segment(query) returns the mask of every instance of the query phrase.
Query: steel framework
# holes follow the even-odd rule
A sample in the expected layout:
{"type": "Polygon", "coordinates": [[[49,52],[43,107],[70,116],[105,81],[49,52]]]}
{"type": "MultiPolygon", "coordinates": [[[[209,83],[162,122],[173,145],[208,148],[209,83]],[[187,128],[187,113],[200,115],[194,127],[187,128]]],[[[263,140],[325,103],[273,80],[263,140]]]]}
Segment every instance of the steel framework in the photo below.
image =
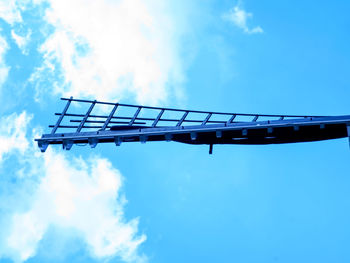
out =
{"type": "Polygon", "coordinates": [[[60,98],[67,103],[61,113],[54,113],[59,117],[55,125],[48,125],[52,129],[50,134],[43,134],[41,138],[35,139],[41,151],[45,152],[49,144],[61,144],[65,150],[70,150],[74,144],[89,144],[93,149],[99,143],[106,143],[113,142],[118,146],[125,142],[170,141],[192,144],[209,144],[209,151],[211,155],[214,144],[272,144],[305,142],[350,137],[350,115],[342,116],[316,116],[282,115],[248,114],[199,111],[135,105],[88,100],[75,99],[71,98],[60,98]],[[76,104],[74,109],[84,112],[68,112],[72,103],[76,104]],[[96,110],[97,106],[104,107],[96,110]],[[108,110],[109,114],[102,114],[108,110]]]}

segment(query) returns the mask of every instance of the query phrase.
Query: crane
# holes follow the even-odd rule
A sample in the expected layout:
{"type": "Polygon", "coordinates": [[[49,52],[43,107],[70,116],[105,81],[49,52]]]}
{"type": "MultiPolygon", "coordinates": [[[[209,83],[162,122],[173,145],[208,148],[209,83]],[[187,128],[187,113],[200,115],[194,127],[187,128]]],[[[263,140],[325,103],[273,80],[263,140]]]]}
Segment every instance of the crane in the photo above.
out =
{"type": "Polygon", "coordinates": [[[133,142],[172,141],[194,145],[205,144],[209,146],[209,153],[212,154],[214,144],[234,144],[257,145],[305,142],[325,140],[349,137],[350,142],[350,115],[340,116],[316,116],[228,113],[145,106],[119,103],[105,102],[94,100],[77,99],[71,98],[61,98],[62,101],[66,101],[63,111],[55,114],[58,118],[54,125],[49,125],[51,132],[35,139],[41,152],[45,152],[49,145],[60,144],[66,150],[70,150],[74,144],[87,144],[94,148],[100,143],[114,143],[119,147],[122,143],[133,142]],[[73,103],[76,104],[73,111],[69,111],[73,103]],[[103,109],[95,110],[98,106],[103,109]]]}

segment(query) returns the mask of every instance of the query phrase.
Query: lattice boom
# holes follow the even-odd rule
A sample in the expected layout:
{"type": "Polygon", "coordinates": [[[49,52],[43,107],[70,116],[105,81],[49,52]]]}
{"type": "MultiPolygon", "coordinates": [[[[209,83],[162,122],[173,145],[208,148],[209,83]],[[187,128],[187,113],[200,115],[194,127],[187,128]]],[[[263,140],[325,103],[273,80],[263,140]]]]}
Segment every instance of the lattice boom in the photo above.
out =
{"type": "Polygon", "coordinates": [[[348,137],[350,133],[350,116],[315,116],[254,114],[214,112],[176,109],[172,108],[154,107],[117,103],[104,102],[93,100],[74,99],[70,97],[61,99],[67,102],[62,112],[54,114],[58,116],[56,124],[48,126],[52,129],[50,134],[43,134],[41,138],[35,139],[42,152],[46,150],[49,144],[62,144],[64,149],[70,150],[73,144],[87,143],[94,148],[99,143],[113,142],[118,146],[123,142],[139,141],[143,144],[147,141],[174,141],[191,144],[210,144],[210,154],[214,144],[265,144],[288,143],[314,141],[348,137]],[[72,104],[76,104],[74,108],[75,112],[67,112],[72,108],[72,104]],[[103,114],[108,110],[109,114],[103,114]]]}

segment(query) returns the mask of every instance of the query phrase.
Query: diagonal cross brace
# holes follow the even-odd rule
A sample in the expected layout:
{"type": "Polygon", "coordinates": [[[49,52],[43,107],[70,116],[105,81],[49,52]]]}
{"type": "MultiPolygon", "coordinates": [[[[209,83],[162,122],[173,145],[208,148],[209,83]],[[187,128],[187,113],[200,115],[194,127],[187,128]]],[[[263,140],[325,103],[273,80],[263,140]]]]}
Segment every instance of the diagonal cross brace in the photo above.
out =
{"type": "Polygon", "coordinates": [[[347,133],[349,140],[349,148],[350,146],[350,123],[348,123],[347,126],[347,133]]]}
{"type": "Polygon", "coordinates": [[[185,111],[185,112],[181,118],[176,125],[176,127],[177,127],[181,126],[184,121],[189,113],[189,111],[185,111]]]}
{"type": "Polygon", "coordinates": [[[162,109],[155,120],[154,121],[152,125],[152,127],[156,127],[156,126],[163,114],[165,110],[163,109],[162,109]]]}
{"type": "Polygon", "coordinates": [[[112,118],[114,114],[118,107],[118,102],[113,108],[113,109],[109,115],[101,129],[102,131],[105,130],[112,118]]]}
{"type": "Polygon", "coordinates": [[[96,99],[95,102],[94,100],[86,113],[84,117],[80,123],[76,131],[77,133],[80,132],[89,116],[96,103],[96,99]]]}
{"type": "Polygon", "coordinates": [[[141,106],[139,107],[138,107],[133,117],[130,121],[128,125],[131,126],[132,126],[136,119],[142,108],[141,106]]]}
{"type": "Polygon", "coordinates": [[[70,99],[68,99],[67,103],[57,122],[53,128],[51,132],[51,134],[55,134],[56,131],[63,119],[70,105],[73,98],[74,97],[70,97],[70,99]]]}

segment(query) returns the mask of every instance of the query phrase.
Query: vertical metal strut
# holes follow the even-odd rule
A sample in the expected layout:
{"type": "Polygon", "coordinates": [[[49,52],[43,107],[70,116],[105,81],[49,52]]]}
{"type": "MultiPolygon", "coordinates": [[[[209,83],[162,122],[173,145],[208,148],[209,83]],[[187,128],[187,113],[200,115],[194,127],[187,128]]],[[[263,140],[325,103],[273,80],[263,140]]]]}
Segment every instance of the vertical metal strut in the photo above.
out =
{"type": "Polygon", "coordinates": [[[129,125],[129,126],[133,125],[133,124],[135,121],[142,108],[141,106],[139,107],[138,108],[135,113],[132,119],[130,120],[129,125]]]}
{"type": "Polygon", "coordinates": [[[350,123],[348,123],[347,126],[347,133],[349,141],[349,148],[350,146],[350,123]]]}
{"type": "Polygon", "coordinates": [[[209,113],[205,119],[202,123],[202,125],[205,125],[209,120],[212,115],[212,113],[209,113]]]}
{"type": "Polygon", "coordinates": [[[68,98],[68,100],[67,103],[57,122],[53,128],[51,132],[51,134],[54,134],[62,121],[69,107],[71,102],[73,99],[72,95],[69,100],[68,98]]]}
{"type": "Polygon", "coordinates": [[[88,100],[75,99],[71,98],[60,98],[67,101],[62,112],[54,113],[59,116],[56,124],[48,126],[52,129],[50,134],[43,134],[41,138],[35,139],[41,151],[44,152],[50,144],[61,144],[65,150],[71,149],[74,144],[89,144],[93,149],[100,143],[114,142],[118,146],[123,142],[129,142],[138,141],[142,143],[157,141],[173,141],[191,144],[205,144],[209,146],[209,153],[212,153],[214,144],[272,144],[325,140],[333,138],[349,138],[350,145],[350,115],[342,116],[320,116],[255,114],[218,112],[212,111],[197,111],[182,109],[155,107],[88,100]],[[108,105],[109,113],[96,113],[95,106],[108,105]],[[84,107],[79,112],[74,112],[77,108],[69,108],[71,104],[83,103],[84,107]]]}
{"type": "Polygon", "coordinates": [[[152,127],[156,127],[156,126],[163,114],[165,110],[163,109],[162,109],[155,120],[154,121],[152,125],[152,127]]]}
{"type": "Polygon", "coordinates": [[[227,121],[226,125],[231,124],[234,119],[236,118],[236,114],[233,114],[229,120],[227,121]]]}
{"type": "Polygon", "coordinates": [[[105,130],[113,116],[118,107],[118,103],[116,104],[115,105],[112,110],[105,122],[101,129],[102,131],[105,130]]]}
{"type": "Polygon", "coordinates": [[[96,99],[95,101],[93,101],[91,105],[83,118],[78,127],[76,131],[76,132],[80,132],[89,116],[96,103],[96,99]]]}
{"type": "Polygon", "coordinates": [[[176,127],[182,126],[180,125],[183,123],[189,112],[190,111],[186,111],[182,117],[176,125],[176,127]]]}

